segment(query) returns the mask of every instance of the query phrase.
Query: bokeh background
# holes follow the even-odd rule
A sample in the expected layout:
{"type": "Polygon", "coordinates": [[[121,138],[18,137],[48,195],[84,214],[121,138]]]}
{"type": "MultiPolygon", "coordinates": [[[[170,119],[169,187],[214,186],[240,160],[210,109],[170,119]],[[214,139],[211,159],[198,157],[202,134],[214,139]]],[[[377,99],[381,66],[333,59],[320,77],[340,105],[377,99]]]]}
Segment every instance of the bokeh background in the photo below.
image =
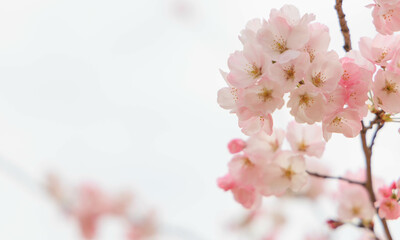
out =
{"type": "MultiPolygon", "coordinates": [[[[238,127],[236,117],[221,109],[216,102],[217,90],[226,85],[217,69],[227,70],[227,57],[241,46],[237,36],[248,20],[257,17],[267,18],[271,8],[280,8],[284,3],[268,0],[111,0],[0,0],[0,225],[0,239],[13,240],[63,240],[80,239],[77,227],[71,219],[65,217],[51,199],[39,187],[48,172],[57,173],[67,184],[76,185],[83,181],[95,182],[110,192],[129,188],[144,206],[156,209],[165,235],[156,239],[248,239],[228,231],[229,222],[244,211],[231,197],[216,187],[216,178],[224,174],[230,157],[225,145],[230,139],[243,136],[238,127]]],[[[374,164],[375,173],[388,181],[400,177],[398,125],[389,125],[383,130],[377,140],[374,164]]],[[[322,162],[330,167],[334,174],[342,174],[348,169],[356,170],[363,165],[359,140],[334,136],[327,146],[322,162]]],[[[315,13],[318,21],[329,26],[332,40],[330,47],[343,56],[344,52],[333,0],[321,1],[306,1],[286,0],[283,2],[296,5],[302,13],[315,13]]],[[[354,48],[361,36],[373,37],[375,33],[369,9],[363,7],[373,1],[349,0],[344,2],[354,48]]],[[[335,211],[325,204],[314,215],[300,205],[290,206],[287,211],[295,215],[282,239],[301,239],[299,233],[308,227],[314,230],[326,214],[334,216],[335,211]]],[[[121,227],[112,219],[102,221],[98,239],[122,239],[121,227]]],[[[285,110],[278,112],[275,119],[276,126],[284,128],[291,119],[285,110]]],[[[399,227],[392,223],[393,235],[400,237],[399,227]]],[[[339,230],[337,237],[344,236],[339,230]]]]}

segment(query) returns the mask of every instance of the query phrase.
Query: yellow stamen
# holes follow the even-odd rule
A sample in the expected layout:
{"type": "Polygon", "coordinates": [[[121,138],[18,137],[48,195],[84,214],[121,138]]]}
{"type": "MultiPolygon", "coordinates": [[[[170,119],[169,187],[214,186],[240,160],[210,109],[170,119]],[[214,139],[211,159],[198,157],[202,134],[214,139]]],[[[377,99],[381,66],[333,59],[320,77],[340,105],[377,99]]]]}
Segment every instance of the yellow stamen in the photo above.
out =
{"type": "Polygon", "coordinates": [[[258,97],[264,102],[265,102],[272,99],[272,96],[273,90],[270,90],[266,88],[264,88],[261,90],[262,91],[258,93],[258,97]]]}

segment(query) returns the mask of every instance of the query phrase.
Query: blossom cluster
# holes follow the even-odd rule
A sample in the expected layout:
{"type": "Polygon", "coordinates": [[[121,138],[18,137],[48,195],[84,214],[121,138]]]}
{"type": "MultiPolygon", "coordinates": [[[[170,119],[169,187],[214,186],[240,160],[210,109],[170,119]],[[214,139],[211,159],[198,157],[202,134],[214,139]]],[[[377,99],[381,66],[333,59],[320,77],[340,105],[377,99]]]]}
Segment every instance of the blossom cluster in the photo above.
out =
{"type": "Polygon", "coordinates": [[[400,199],[400,178],[397,182],[393,182],[391,185],[387,186],[383,186],[379,189],[377,202],[375,204],[379,209],[378,213],[381,218],[384,218],[390,220],[398,219],[400,216],[400,207],[399,203],[400,199]]]}
{"type": "Polygon", "coordinates": [[[53,175],[49,175],[46,188],[50,195],[56,202],[68,215],[73,217],[78,223],[83,238],[90,240],[95,238],[98,228],[99,221],[106,216],[113,216],[122,220],[127,226],[126,240],[139,240],[151,236],[155,233],[155,223],[153,213],[138,214],[132,215],[130,211],[132,203],[132,195],[128,192],[123,192],[115,196],[107,194],[96,185],[91,183],[84,183],[78,186],[78,188],[71,192],[62,186],[58,178],[53,175]]]}
{"type": "MultiPolygon", "coordinates": [[[[395,121],[394,115],[400,113],[400,37],[392,34],[400,29],[400,0],[375,0],[375,4],[367,6],[374,8],[372,13],[378,33],[374,38],[362,37],[359,41],[359,51],[351,50],[341,57],[333,50],[328,50],[330,40],[329,31],[325,25],[315,22],[315,16],[311,14],[300,15],[296,7],[287,4],[278,10],[272,8],[268,20],[254,19],[248,22],[238,37],[244,48],[231,54],[228,60],[229,71],[221,73],[228,86],[218,91],[218,102],[221,107],[237,115],[239,126],[244,134],[249,136],[248,140],[234,139],[228,145],[229,151],[234,155],[228,166],[228,174],[218,179],[218,186],[226,191],[231,191],[236,201],[246,208],[257,208],[260,204],[262,196],[281,196],[289,191],[298,192],[307,184],[309,174],[319,177],[325,177],[306,170],[306,163],[322,156],[326,142],[330,139],[333,133],[339,133],[347,137],[355,137],[362,133],[364,152],[370,161],[373,143],[377,132],[385,122],[395,121]],[[273,113],[286,105],[295,121],[289,124],[286,131],[273,128],[273,113]],[[366,133],[368,129],[373,129],[375,124],[379,125],[371,144],[367,144],[366,133]],[[363,120],[370,112],[377,117],[366,128],[363,124],[363,120]],[[291,150],[281,150],[285,137],[290,144],[291,150]]],[[[366,229],[373,229],[373,219],[376,213],[383,219],[391,220],[400,218],[400,180],[386,187],[380,179],[372,179],[371,172],[364,170],[358,173],[347,173],[341,180],[336,198],[339,207],[337,220],[331,220],[327,223],[334,229],[346,223],[351,222],[366,229]]],[[[320,183],[316,182],[308,195],[312,198],[320,193],[320,183]]]]}
{"type": "MultiPolygon", "coordinates": [[[[400,180],[389,185],[385,185],[381,179],[375,178],[374,181],[375,182],[374,193],[377,199],[374,205],[372,205],[368,193],[364,187],[358,184],[352,184],[345,182],[340,182],[339,185],[336,197],[338,204],[338,220],[329,220],[328,223],[331,228],[335,229],[341,226],[345,223],[350,222],[359,221],[358,224],[362,224],[368,228],[373,225],[373,218],[375,214],[375,206],[378,210],[378,215],[382,218],[389,220],[399,219],[400,215],[400,206],[399,202],[400,198],[400,180]]],[[[364,168],[359,171],[354,173],[350,172],[347,172],[344,177],[348,179],[352,179],[361,182],[365,182],[366,178],[364,168]]]]}
{"type": "Polygon", "coordinates": [[[302,18],[294,6],[286,5],[279,10],[273,9],[267,22],[256,19],[250,21],[239,37],[243,45],[243,50],[234,52],[228,59],[229,73],[222,72],[228,86],[218,91],[218,102],[222,108],[229,110],[237,115],[242,132],[250,136],[262,131],[271,134],[273,127],[273,119],[271,114],[276,110],[282,108],[285,103],[285,94],[289,93],[287,104],[291,114],[297,122],[311,124],[322,122],[324,137],[328,142],[333,132],[340,133],[347,137],[356,137],[362,128],[361,121],[368,113],[368,98],[376,109],[380,108],[389,113],[395,114],[400,112],[400,94],[399,90],[400,78],[399,72],[400,64],[399,37],[392,35],[386,36],[378,34],[374,39],[363,37],[359,43],[360,51],[353,50],[340,59],[335,51],[327,51],[330,39],[328,28],[322,24],[313,22],[314,16],[306,13],[302,18]],[[381,68],[376,73],[377,66],[381,68]]]}
{"type": "Polygon", "coordinates": [[[225,176],[218,179],[218,186],[226,191],[230,190],[233,194],[236,201],[243,205],[246,208],[258,207],[262,196],[282,196],[288,189],[297,192],[307,183],[308,176],[305,163],[307,157],[321,157],[323,153],[325,145],[325,141],[323,140],[321,128],[315,125],[301,125],[295,122],[291,122],[288,126],[286,135],[284,130],[280,129],[276,129],[270,136],[262,132],[252,136],[246,141],[239,139],[232,140],[228,145],[229,151],[234,154],[232,159],[228,165],[229,172],[225,176]],[[291,146],[291,150],[283,150],[282,146],[285,136],[291,146]]]}

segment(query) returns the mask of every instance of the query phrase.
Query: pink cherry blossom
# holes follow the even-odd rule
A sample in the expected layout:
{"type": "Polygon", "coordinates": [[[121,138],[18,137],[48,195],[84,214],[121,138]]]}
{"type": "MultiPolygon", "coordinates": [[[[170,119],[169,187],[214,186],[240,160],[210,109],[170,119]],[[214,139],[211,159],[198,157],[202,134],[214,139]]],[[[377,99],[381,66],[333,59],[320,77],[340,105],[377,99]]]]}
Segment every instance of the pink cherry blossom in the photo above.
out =
{"type": "Polygon", "coordinates": [[[240,185],[232,189],[232,192],[234,196],[234,199],[244,207],[249,209],[252,208],[257,208],[260,206],[261,202],[261,196],[255,188],[251,186],[246,186],[240,185]]]}
{"type": "Polygon", "coordinates": [[[243,105],[258,115],[265,115],[271,113],[273,113],[276,109],[280,109],[284,104],[283,96],[284,94],[282,87],[277,83],[267,78],[263,78],[257,85],[249,87],[244,90],[243,97],[243,105]]]}
{"type": "Polygon", "coordinates": [[[242,30],[240,34],[239,38],[243,45],[252,44],[256,43],[257,35],[258,30],[261,28],[262,24],[262,23],[261,19],[257,18],[255,19],[253,19],[247,22],[245,29],[242,30]]]}
{"type": "Polygon", "coordinates": [[[321,157],[323,153],[325,146],[325,141],[323,140],[322,131],[321,127],[317,125],[301,125],[295,122],[290,122],[287,128],[287,139],[289,142],[293,151],[301,154],[305,154],[309,156],[321,157]]]}
{"type": "Polygon", "coordinates": [[[259,179],[261,173],[260,170],[261,170],[255,161],[252,161],[247,155],[241,154],[239,154],[234,156],[228,165],[229,171],[230,176],[235,180],[235,182],[239,183],[242,185],[252,185],[256,184],[259,179]]]}
{"type": "Polygon", "coordinates": [[[379,70],[375,76],[375,80],[373,84],[374,102],[376,105],[380,107],[387,112],[392,113],[400,113],[400,75],[392,72],[379,70]]]}
{"type": "Polygon", "coordinates": [[[234,195],[234,199],[244,207],[247,208],[254,208],[258,207],[261,203],[261,196],[258,192],[254,187],[250,185],[245,185],[239,184],[229,175],[231,174],[228,174],[223,177],[219,178],[217,181],[219,187],[226,191],[231,190],[232,194],[234,195]]]}
{"type": "Polygon", "coordinates": [[[333,91],[329,93],[325,93],[324,95],[326,100],[326,104],[324,109],[325,111],[325,115],[327,115],[331,114],[340,110],[345,106],[347,98],[347,95],[345,87],[338,85],[336,89],[333,91]]]}
{"type": "Polygon", "coordinates": [[[337,86],[339,82],[342,75],[343,71],[339,58],[336,52],[332,51],[326,53],[321,53],[315,56],[314,60],[306,73],[305,80],[306,85],[310,86],[315,90],[327,93],[333,91],[337,86]]]}
{"type": "Polygon", "coordinates": [[[218,97],[217,101],[220,106],[225,109],[230,110],[232,111],[230,112],[235,112],[237,107],[237,101],[241,91],[242,93],[242,89],[233,88],[229,87],[227,87],[220,89],[218,92],[218,97]]]}
{"type": "Polygon", "coordinates": [[[219,187],[225,191],[226,191],[230,190],[236,186],[235,182],[232,177],[231,177],[229,173],[224,176],[217,179],[217,183],[218,187],[219,187]]]}
{"type": "Polygon", "coordinates": [[[269,135],[264,132],[258,133],[260,134],[252,135],[247,141],[247,146],[244,152],[249,156],[250,156],[258,162],[266,162],[271,161],[275,154],[280,151],[285,137],[285,132],[281,129],[275,129],[271,135],[269,135]]]}
{"type": "MultiPolygon", "coordinates": [[[[341,59],[342,64],[344,65],[344,61],[342,60],[346,59],[346,62],[352,62],[357,65],[361,68],[371,73],[371,76],[376,70],[376,66],[368,60],[365,58],[363,56],[360,51],[354,50],[350,50],[352,51],[347,52],[344,58],[341,59]]],[[[345,66],[344,69],[346,69],[345,66]]]]}
{"type": "Polygon", "coordinates": [[[390,1],[385,1],[379,0],[381,1],[375,0],[376,4],[372,4],[367,7],[373,7],[372,15],[373,19],[373,23],[377,31],[382,34],[387,35],[391,35],[395,32],[400,30],[400,7],[397,1],[392,0],[390,1]]]}
{"type": "Polygon", "coordinates": [[[300,27],[302,27],[307,24],[316,19],[314,14],[306,14],[301,17],[299,11],[294,5],[286,4],[280,9],[278,10],[273,8],[270,12],[270,16],[268,18],[273,19],[277,17],[284,18],[289,25],[293,27],[300,25],[300,27]]]}
{"type": "Polygon", "coordinates": [[[251,111],[244,107],[241,107],[237,113],[239,120],[239,127],[242,128],[242,132],[247,135],[249,136],[257,134],[261,132],[264,132],[268,134],[268,135],[272,134],[273,124],[272,114],[262,115],[256,115],[251,111]]]}
{"type": "Polygon", "coordinates": [[[379,202],[380,199],[388,198],[392,196],[393,192],[393,190],[396,190],[397,186],[396,187],[396,182],[393,182],[391,185],[387,186],[385,185],[379,188],[378,190],[378,194],[377,198],[379,202]]]}
{"type": "MultiPolygon", "coordinates": [[[[368,88],[371,86],[372,82],[372,76],[375,71],[375,67],[371,68],[371,66],[367,66],[371,63],[367,61],[363,58],[365,60],[364,64],[368,64],[366,66],[357,62],[357,60],[349,57],[345,57],[340,60],[344,71],[342,76],[341,77],[339,84],[345,87],[361,84],[359,83],[361,82],[365,83],[368,88]]],[[[362,58],[360,55],[359,58],[362,58]]]]}
{"type": "Polygon", "coordinates": [[[355,218],[366,220],[372,220],[374,215],[375,211],[369,199],[369,195],[364,188],[357,186],[354,187],[354,183],[353,185],[349,185],[346,188],[341,190],[339,194],[339,199],[338,216],[340,220],[345,221],[350,221],[355,218]]]}
{"type": "Polygon", "coordinates": [[[138,221],[131,221],[129,224],[128,231],[126,236],[128,240],[138,240],[147,239],[152,236],[156,233],[156,225],[155,216],[154,212],[149,212],[143,217],[138,221]]]}
{"type": "Polygon", "coordinates": [[[357,110],[349,109],[351,108],[346,108],[329,115],[325,117],[322,123],[323,135],[325,140],[328,141],[333,133],[341,133],[345,136],[350,138],[355,137],[361,132],[362,126],[360,121],[361,119],[357,110]]]}
{"type": "Polygon", "coordinates": [[[309,40],[309,33],[308,24],[316,17],[307,14],[300,18],[300,15],[297,9],[291,5],[286,5],[279,10],[279,11],[275,9],[271,11],[269,22],[264,22],[260,30],[258,31],[257,36],[259,42],[267,54],[271,56],[272,60],[276,61],[279,63],[283,63],[295,58],[299,55],[301,50],[309,40]]]}
{"type": "Polygon", "coordinates": [[[231,110],[231,113],[237,112],[236,111],[238,107],[238,101],[240,96],[240,99],[243,91],[243,90],[239,88],[236,88],[230,85],[231,84],[227,81],[227,77],[228,73],[224,72],[225,71],[220,70],[221,76],[222,76],[229,87],[227,87],[223,88],[218,91],[218,96],[217,101],[220,106],[225,109],[230,110],[231,110]]]}
{"type": "Polygon", "coordinates": [[[305,75],[305,71],[310,64],[309,58],[306,53],[301,53],[298,57],[289,61],[285,63],[276,63],[271,65],[269,71],[269,75],[271,79],[275,81],[280,83],[284,92],[289,92],[295,89],[301,80],[302,81],[305,75]]]}
{"type": "Polygon", "coordinates": [[[324,107],[326,103],[326,100],[322,93],[314,92],[311,87],[305,86],[301,86],[301,87],[292,91],[290,95],[290,99],[286,105],[291,109],[290,113],[294,116],[296,121],[300,123],[305,123],[312,124],[321,121],[325,113],[324,107]]]}
{"type": "Polygon", "coordinates": [[[309,26],[310,37],[304,48],[305,52],[309,54],[310,61],[312,62],[317,54],[327,52],[330,40],[329,31],[328,27],[322,24],[318,23],[310,23],[309,26]]]}
{"type": "Polygon", "coordinates": [[[228,144],[228,148],[229,152],[233,154],[242,151],[246,146],[246,142],[241,139],[232,139],[228,144]]]}
{"type": "Polygon", "coordinates": [[[95,236],[97,228],[97,223],[100,217],[105,214],[109,211],[110,204],[109,200],[95,185],[89,184],[81,185],[78,191],[78,198],[76,204],[72,209],[72,213],[78,220],[81,230],[83,237],[87,239],[93,239],[95,236]]]}
{"type": "Polygon", "coordinates": [[[379,211],[378,213],[381,218],[384,218],[390,220],[398,219],[400,216],[400,206],[397,199],[396,198],[394,199],[390,197],[382,200],[379,206],[379,211]]]}
{"type": "Polygon", "coordinates": [[[387,69],[390,71],[394,72],[398,74],[400,74],[400,49],[398,49],[393,58],[391,62],[388,64],[387,69]]]}
{"type": "Polygon", "coordinates": [[[268,56],[263,53],[256,44],[247,44],[242,51],[237,51],[230,56],[228,60],[228,64],[230,71],[227,76],[227,80],[233,87],[240,88],[244,88],[255,84],[266,72],[271,61],[268,56]]]}
{"type": "Polygon", "coordinates": [[[280,195],[284,193],[288,188],[296,192],[298,191],[307,183],[308,175],[306,172],[304,158],[300,155],[298,155],[288,151],[283,151],[275,157],[272,163],[264,166],[263,173],[261,177],[260,188],[261,193],[266,196],[273,195],[280,195]]]}
{"type": "Polygon", "coordinates": [[[365,37],[360,38],[359,45],[360,51],[363,56],[368,60],[375,64],[382,66],[386,66],[388,61],[392,59],[396,51],[399,40],[398,36],[394,36],[390,35],[388,36],[377,34],[374,39],[369,38],[365,37]]]}

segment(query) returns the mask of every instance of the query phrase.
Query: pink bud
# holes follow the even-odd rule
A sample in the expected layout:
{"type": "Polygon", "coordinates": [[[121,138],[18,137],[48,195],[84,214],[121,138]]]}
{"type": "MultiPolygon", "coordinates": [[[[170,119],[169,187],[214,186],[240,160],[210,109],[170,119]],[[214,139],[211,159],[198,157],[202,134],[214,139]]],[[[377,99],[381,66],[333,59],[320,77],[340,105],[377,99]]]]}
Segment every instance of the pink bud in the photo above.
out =
{"type": "Polygon", "coordinates": [[[241,139],[232,139],[228,144],[228,148],[229,152],[233,154],[242,151],[246,146],[246,142],[241,139]]]}
{"type": "Polygon", "coordinates": [[[390,186],[391,187],[389,188],[393,190],[397,188],[397,184],[394,180],[390,186]]]}
{"type": "Polygon", "coordinates": [[[327,220],[326,222],[331,229],[335,229],[343,225],[343,224],[342,222],[330,219],[331,220],[327,220]]]}
{"type": "Polygon", "coordinates": [[[235,187],[235,183],[234,181],[228,173],[224,176],[217,179],[217,183],[218,187],[226,191],[230,190],[235,187]]]}

